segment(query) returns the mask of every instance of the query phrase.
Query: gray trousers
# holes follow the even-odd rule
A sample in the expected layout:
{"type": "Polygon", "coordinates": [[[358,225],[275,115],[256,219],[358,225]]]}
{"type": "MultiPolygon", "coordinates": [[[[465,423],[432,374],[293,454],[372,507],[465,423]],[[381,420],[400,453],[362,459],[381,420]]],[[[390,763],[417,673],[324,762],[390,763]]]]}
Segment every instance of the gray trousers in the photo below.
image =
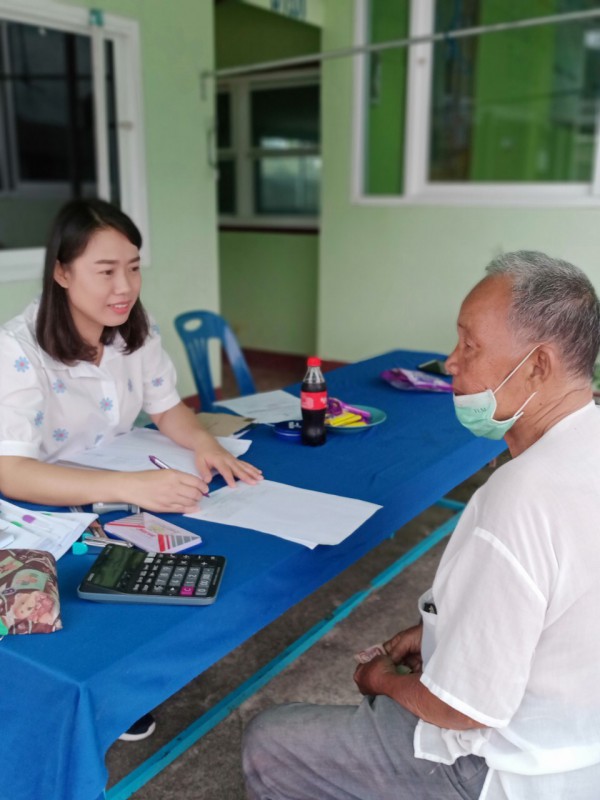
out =
{"type": "Polygon", "coordinates": [[[451,767],[414,757],[413,736],[418,719],[388,697],[366,697],[359,706],[334,706],[299,704],[277,706],[260,714],[251,721],[244,734],[243,760],[248,796],[251,800],[453,800],[477,800],[488,772],[484,759],[474,756],[460,757],[451,767]]]}

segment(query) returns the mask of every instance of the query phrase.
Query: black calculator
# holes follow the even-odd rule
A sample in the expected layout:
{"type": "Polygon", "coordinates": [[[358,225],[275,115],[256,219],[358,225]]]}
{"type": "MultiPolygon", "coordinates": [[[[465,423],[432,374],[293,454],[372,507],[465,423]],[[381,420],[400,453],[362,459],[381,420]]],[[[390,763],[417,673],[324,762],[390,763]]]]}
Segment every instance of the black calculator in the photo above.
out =
{"type": "Polygon", "coordinates": [[[215,602],[225,566],[225,558],[221,556],[177,553],[171,554],[144,551],[107,544],[77,589],[79,597],[90,600],[105,602],[204,605],[215,602]]]}

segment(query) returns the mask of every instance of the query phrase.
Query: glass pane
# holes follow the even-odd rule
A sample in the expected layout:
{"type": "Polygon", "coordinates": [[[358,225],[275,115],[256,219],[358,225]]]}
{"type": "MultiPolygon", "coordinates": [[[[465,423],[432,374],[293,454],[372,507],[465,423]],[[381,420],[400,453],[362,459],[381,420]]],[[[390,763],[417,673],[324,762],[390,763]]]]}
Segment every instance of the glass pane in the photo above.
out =
{"type": "Polygon", "coordinates": [[[114,49],[113,41],[107,40],[105,44],[105,69],[106,91],[106,105],[108,136],[109,162],[110,201],[119,206],[121,202],[120,189],[120,169],[118,147],[118,127],[114,49]]]}
{"type": "MultiPolygon", "coordinates": [[[[404,131],[407,69],[407,48],[402,48],[371,54],[368,67],[365,112],[365,130],[366,148],[364,186],[366,194],[400,194],[403,190],[404,166],[404,131]]],[[[408,22],[409,0],[371,0],[369,8],[369,42],[378,43],[403,38],[408,35],[408,22]]]]}
{"type": "MultiPolygon", "coordinates": [[[[432,181],[556,182],[589,181],[592,173],[595,128],[600,96],[600,26],[597,20],[494,33],[436,44],[434,51],[429,176],[432,181]]],[[[586,9],[598,8],[596,0],[436,0],[436,30],[440,31],[586,9]]]]}
{"type": "Polygon", "coordinates": [[[83,181],[95,181],[90,39],[58,31],[13,23],[8,23],[7,29],[12,80],[10,86],[14,108],[14,127],[16,142],[18,181],[60,181],[69,180],[75,194],[81,193],[83,181]]]}
{"type": "MultiPolygon", "coordinates": [[[[96,178],[93,88],[91,65],[91,40],[89,36],[69,33],[54,29],[0,20],[0,41],[3,45],[0,78],[0,244],[3,249],[44,246],[49,225],[59,207],[73,197],[94,196],[97,190],[96,178]]],[[[120,200],[114,55],[112,41],[105,44],[107,105],[111,198],[117,204],[120,200]]]]}
{"type": "Polygon", "coordinates": [[[219,160],[218,180],[217,184],[218,190],[218,208],[219,214],[236,214],[235,194],[236,190],[235,169],[235,164],[233,160],[219,160]]]}
{"type": "Polygon", "coordinates": [[[321,156],[278,156],[261,158],[255,161],[254,173],[255,183],[255,212],[260,215],[315,216],[319,211],[319,191],[321,168],[321,156]]]}
{"type": "Polygon", "coordinates": [[[231,147],[231,97],[229,92],[219,92],[217,95],[217,136],[218,148],[227,148],[231,147]]]}
{"type": "Polygon", "coordinates": [[[251,142],[254,147],[278,149],[303,148],[314,148],[319,146],[320,139],[319,126],[319,85],[260,89],[251,91],[251,142]]]}

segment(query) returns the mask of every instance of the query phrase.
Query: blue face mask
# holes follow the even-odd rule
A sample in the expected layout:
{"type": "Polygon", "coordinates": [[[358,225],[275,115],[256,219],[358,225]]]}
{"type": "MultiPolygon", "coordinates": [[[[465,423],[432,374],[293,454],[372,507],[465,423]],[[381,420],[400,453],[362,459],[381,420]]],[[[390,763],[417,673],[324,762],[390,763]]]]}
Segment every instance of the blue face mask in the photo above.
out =
{"type": "Polygon", "coordinates": [[[495,391],[488,389],[482,392],[463,395],[454,395],[454,405],[457,418],[462,425],[475,435],[495,440],[503,438],[506,433],[523,414],[523,410],[536,393],[532,393],[522,406],[508,419],[500,421],[493,419],[497,407],[496,394],[502,387],[517,371],[535,351],[539,345],[537,345],[519,363],[500,384],[495,391]]]}

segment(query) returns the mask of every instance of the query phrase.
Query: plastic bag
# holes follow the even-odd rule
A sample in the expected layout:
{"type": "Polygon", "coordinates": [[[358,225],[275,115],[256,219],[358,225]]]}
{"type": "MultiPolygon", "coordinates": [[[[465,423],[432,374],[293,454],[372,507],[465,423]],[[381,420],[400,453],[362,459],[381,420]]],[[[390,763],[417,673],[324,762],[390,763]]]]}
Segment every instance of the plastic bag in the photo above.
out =
{"type": "Polygon", "coordinates": [[[397,367],[386,370],[381,373],[381,377],[395,388],[402,390],[415,391],[441,392],[452,393],[452,383],[440,377],[418,370],[413,370],[397,367]]]}

